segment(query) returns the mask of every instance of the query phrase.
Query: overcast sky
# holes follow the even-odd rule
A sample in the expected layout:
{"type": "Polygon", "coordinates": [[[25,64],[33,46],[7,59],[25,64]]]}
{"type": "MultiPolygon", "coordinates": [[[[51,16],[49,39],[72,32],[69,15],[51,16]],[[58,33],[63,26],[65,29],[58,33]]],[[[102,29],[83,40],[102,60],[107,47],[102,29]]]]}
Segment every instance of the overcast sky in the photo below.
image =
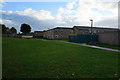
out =
{"type": "Polygon", "coordinates": [[[19,32],[21,24],[24,23],[28,24],[32,27],[32,31],[39,31],[53,28],[57,26],[66,26],[70,27],[77,26],[90,26],[90,19],[93,19],[94,23],[94,26],[102,27],[117,28],[118,28],[118,3],[116,2],[99,2],[95,0],[76,0],[78,1],[64,2],[6,2],[0,3],[0,7],[2,7],[2,9],[0,12],[2,15],[2,17],[0,17],[0,22],[4,24],[9,27],[15,27],[18,31],[19,32]]]}

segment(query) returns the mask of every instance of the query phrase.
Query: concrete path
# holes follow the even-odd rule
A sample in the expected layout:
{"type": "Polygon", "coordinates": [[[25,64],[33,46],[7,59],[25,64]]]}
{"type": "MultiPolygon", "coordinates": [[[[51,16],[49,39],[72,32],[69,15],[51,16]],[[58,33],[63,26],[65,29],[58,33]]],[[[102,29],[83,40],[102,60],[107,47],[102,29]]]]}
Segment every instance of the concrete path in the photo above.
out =
{"type": "Polygon", "coordinates": [[[96,46],[84,44],[76,43],[65,41],[59,41],[62,42],[74,44],[85,46],[95,48],[106,50],[111,51],[120,52],[120,50],[115,49],[107,48],[96,46]]]}

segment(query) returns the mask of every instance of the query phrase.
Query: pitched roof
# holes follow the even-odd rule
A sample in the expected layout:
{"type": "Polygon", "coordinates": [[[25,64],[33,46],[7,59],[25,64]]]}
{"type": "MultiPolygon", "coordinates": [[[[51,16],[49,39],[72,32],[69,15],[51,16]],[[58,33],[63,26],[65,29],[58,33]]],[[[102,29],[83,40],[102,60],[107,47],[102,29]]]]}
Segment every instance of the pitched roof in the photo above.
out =
{"type": "Polygon", "coordinates": [[[42,31],[35,31],[33,32],[38,32],[39,33],[40,32],[44,32],[42,31]]]}
{"type": "Polygon", "coordinates": [[[74,28],[66,27],[57,27],[55,28],[52,29],[72,29],[74,28]]]}
{"type": "MultiPolygon", "coordinates": [[[[94,29],[103,29],[116,30],[120,30],[120,29],[114,28],[108,28],[96,27],[91,27],[94,29]]],[[[79,29],[84,28],[92,28],[89,26],[74,26],[73,29],[75,27],[79,29]]]]}

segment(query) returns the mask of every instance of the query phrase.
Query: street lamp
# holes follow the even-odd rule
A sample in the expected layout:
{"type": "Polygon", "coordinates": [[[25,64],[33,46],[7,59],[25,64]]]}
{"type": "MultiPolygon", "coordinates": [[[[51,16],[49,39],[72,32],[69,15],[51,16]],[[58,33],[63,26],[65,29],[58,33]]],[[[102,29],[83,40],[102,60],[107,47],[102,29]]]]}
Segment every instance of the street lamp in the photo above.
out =
{"type": "Polygon", "coordinates": [[[91,23],[91,27],[90,36],[90,44],[92,41],[92,33],[93,21],[94,20],[90,19],[91,23]]]}
{"type": "Polygon", "coordinates": [[[90,19],[91,23],[91,30],[90,34],[92,34],[92,33],[93,21],[94,20],[90,19]]]}

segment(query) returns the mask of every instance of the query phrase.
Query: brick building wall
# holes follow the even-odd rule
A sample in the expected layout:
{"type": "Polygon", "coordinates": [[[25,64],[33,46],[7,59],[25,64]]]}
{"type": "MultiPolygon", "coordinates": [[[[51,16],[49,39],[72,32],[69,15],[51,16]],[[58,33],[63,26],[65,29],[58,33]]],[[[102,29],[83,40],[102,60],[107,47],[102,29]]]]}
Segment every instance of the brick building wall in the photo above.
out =
{"type": "MultiPolygon", "coordinates": [[[[75,34],[76,35],[87,34],[87,35],[91,33],[91,27],[85,26],[75,26],[73,27],[75,34]]],[[[119,29],[111,28],[106,28],[96,27],[92,27],[92,34],[97,34],[105,32],[117,31],[119,29]]]]}
{"type": "Polygon", "coordinates": [[[44,31],[44,38],[49,39],[68,39],[69,35],[70,35],[74,34],[74,30],[72,28],[58,27],[57,28],[49,29],[51,30],[44,31]]]}
{"type": "Polygon", "coordinates": [[[99,43],[104,43],[114,45],[120,45],[120,31],[111,31],[113,32],[109,32],[101,33],[99,35],[99,43]]]}

